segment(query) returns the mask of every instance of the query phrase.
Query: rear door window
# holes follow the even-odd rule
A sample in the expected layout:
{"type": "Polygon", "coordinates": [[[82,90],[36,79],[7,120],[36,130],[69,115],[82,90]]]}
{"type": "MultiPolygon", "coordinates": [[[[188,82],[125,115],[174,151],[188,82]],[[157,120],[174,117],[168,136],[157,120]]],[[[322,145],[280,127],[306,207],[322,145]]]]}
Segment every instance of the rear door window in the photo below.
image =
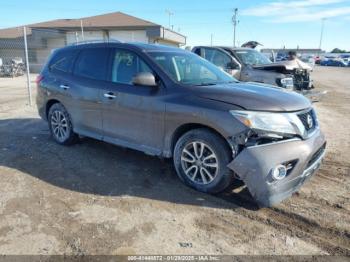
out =
{"type": "Polygon", "coordinates": [[[51,72],[52,71],[67,72],[65,73],[71,72],[74,61],[78,51],[76,50],[62,50],[60,51],[59,51],[55,54],[50,62],[49,68],[51,72]]]}
{"type": "Polygon", "coordinates": [[[107,48],[90,48],[88,49],[83,49],[80,53],[78,58],[75,64],[74,71],[74,75],[97,80],[107,80],[108,71],[109,49],[107,48]]]}

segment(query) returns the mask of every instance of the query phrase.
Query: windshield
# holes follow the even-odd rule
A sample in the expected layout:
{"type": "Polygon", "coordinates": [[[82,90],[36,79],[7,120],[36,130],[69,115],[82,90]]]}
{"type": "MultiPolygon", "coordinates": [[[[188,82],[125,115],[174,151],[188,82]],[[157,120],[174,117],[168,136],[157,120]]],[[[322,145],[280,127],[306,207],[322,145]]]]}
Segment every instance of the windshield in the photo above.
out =
{"type": "Polygon", "coordinates": [[[175,81],[185,85],[212,85],[224,83],[236,82],[237,80],[214,65],[202,58],[195,54],[188,52],[149,52],[149,54],[158,65],[175,81]]]}
{"type": "Polygon", "coordinates": [[[235,53],[238,57],[241,62],[246,65],[254,65],[267,64],[271,63],[271,60],[270,60],[265,56],[261,53],[255,50],[251,49],[252,50],[240,50],[234,51],[235,53]]]}

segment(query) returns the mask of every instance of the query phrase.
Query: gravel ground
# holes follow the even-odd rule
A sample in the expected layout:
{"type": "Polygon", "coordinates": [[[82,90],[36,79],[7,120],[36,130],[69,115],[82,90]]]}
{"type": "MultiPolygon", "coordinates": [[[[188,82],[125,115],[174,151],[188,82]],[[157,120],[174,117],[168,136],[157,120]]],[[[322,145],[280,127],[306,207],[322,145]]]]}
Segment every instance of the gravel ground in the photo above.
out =
{"type": "Polygon", "coordinates": [[[350,255],[350,157],[350,105],[350,68],[333,68],[317,67],[314,74],[317,89],[330,91],[325,99],[316,105],[322,127],[328,139],[328,151],[322,168],[297,194],[274,208],[258,209],[244,187],[238,183],[221,195],[213,196],[197,192],[183,185],[178,179],[170,162],[90,139],[84,139],[77,145],[70,147],[59,146],[50,139],[47,124],[38,117],[35,106],[29,107],[26,100],[25,78],[0,78],[0,254],[226,254],[289,254],[327,254],[350,255]]]}

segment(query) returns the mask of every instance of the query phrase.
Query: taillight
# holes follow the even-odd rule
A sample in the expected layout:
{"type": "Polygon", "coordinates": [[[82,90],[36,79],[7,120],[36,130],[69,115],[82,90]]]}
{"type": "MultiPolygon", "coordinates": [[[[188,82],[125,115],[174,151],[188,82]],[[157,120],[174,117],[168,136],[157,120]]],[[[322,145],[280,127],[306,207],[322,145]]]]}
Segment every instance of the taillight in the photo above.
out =
{"type": "Polygon", "coordinates": [[[40,83],[44,78],[42,75],[38,75],[36,78],[35,82],[37,86],[38,88],[40,84],[40,83]]]}

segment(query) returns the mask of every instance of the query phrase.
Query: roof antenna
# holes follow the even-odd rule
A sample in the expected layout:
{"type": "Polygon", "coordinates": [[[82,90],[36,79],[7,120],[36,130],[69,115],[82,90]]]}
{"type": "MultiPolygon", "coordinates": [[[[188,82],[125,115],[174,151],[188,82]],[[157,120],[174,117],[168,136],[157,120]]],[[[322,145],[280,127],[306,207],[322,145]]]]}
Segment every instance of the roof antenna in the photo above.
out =
{"type": "Polygon", "coordinates": [[[165,11],[168,15],[168,20],[169,18],[168,23],[168,27],[170,30],[171,26],[171,16],[175,15],[174,14],[174,13],[167,9],[165,11]]]}

